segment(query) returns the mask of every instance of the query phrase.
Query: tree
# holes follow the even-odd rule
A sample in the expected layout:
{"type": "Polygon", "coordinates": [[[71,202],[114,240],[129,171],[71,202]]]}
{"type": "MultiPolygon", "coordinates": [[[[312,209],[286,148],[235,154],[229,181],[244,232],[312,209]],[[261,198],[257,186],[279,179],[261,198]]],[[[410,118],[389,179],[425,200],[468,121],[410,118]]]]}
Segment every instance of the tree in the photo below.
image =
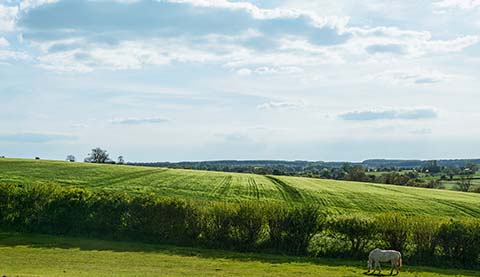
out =
{"type": "Polygon", "coordinates": [[[472,177],[470,176],[465,175],[461,175],[459,181],[457,181],[457,186],[460,191],[467,192],[469,191],[472,185],[472,177]]]}
{"type": "Polygon", "coordinates": [[[66,157],[66,161],[73,162],[77,161],[76,160],[75,156],[73,155],[69,155],[66,157]]]}
{"type": "Polygon", "coordinates": [[[441,171],[441,167],[438,164],[436,160],[431,160],[433,161],[428,161],[422,169],[423,172],[427,172],[433,174],[433,173],[437,173],[441,171]]]}
{"type": "Polygon", "coordinates": [[[456,175],[460,174],[461,171],[460,168],[459,168],[455,166],[447,166],[443,171],[445,174],[449,176],[450,180],[453,180],[453,177],[456,175]]]}
{"type": "Polygon", "coordinates": [[[118,156],[117,160],[117,164],[124,164],[125,163],[124,158],[123,156],[118,156]]]}
{"type": "Polygon", "coordinates": [[[330,179],[332,176],[331,171],[327,168],[325,168],[321,170],[320,173],[320,177],[323,178],[330,179]]]}
{"type": "Polygon", "coordinates": [[[90,154],[86,157],[84,161],[86,162],[93,163],[105,163],[110,162],[109,155],[106,150],[100,149],[102,148],[97,147],[97,148],[92,149],[90,154]]]}
{"type": "Polygon", "coordinates": [[[352,181],[369,181],[369,179],[365,172],[364,168],[361,166],[355,166],[351,168],[348,173],[345,177],[345,180],[352,181]]]}
{"type": "Polygon", "coordinates": [[[465,167],[466,171],[468,169],[470,172],[471,173],[473,174],[479,170],[479,165],[475,163],[471,162],[468,162],[465,167]]]}

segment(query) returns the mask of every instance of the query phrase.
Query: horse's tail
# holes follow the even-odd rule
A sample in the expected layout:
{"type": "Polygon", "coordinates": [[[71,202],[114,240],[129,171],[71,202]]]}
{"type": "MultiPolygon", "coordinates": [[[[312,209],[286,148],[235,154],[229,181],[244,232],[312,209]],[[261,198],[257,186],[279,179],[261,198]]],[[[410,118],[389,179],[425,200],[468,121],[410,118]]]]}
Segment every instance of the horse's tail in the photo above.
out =
{"type": "Polygon", "coordinates": [[[402,257],[400,257],[399,260],[399,269],[401,269],[402,265],[402,257]]]}

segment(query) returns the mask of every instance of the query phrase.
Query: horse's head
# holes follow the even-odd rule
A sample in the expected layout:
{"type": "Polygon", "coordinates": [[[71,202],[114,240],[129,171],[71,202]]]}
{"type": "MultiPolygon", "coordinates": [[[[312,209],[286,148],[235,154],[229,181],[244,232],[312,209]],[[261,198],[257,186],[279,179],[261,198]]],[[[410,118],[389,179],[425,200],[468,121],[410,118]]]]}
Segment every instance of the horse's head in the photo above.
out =
{"type": "Polygon", "coordinates": [[[368,267],[368,271],[366,272],[370,272],[370,271],[372,267],[372,261],[369,259],[367,263],[368,267]]]}

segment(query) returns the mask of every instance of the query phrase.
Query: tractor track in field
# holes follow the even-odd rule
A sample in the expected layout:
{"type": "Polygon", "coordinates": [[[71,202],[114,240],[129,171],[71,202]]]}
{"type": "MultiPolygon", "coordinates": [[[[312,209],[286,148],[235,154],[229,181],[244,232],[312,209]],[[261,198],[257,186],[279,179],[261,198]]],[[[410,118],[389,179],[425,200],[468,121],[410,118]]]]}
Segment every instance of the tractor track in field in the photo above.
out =
{"type": "Polygon", "coordinates": [[[260,192],[257,184],[254,178],[250,177],[248,177],[249,193],[249,195],[253,197],[253,198],[260,199],[260,192]]]}
{"type": "Polygon", "coordinates": [[[144,177],[151,175],[153,175],[167,171],[167,169],[163,169],[165,170],[146,170],[133,173],[123,174],[119,175],[115,177],[110,177],[93,181],[90,185],[90,187],[97,187],[101,186],[112,185],[124,182],[124,181],[128,181],[144,177]]]}
{"type": "Polygon", "coordinates": [[[272,176],[264,176],[267,178],[275,185],[277,189],[281,194],[283,199],[288,203],[301,202],[305,202],[303,197],[299,191],[295,188],[293,187],[281,180],[272,176]]]}
{"type": "Polygon", "coordinates": [[[233,177],[229,175],[230,176],[225,176],[214,188],[211,192],[210,194],[213,195],[217,194],[218,195],[226,195],[226,193],[230,190],[232,182],[233,177]]]}
{"type": "Polygon", "coordinates": [[[466,214],[473,217],[477,217],[479,216],[479,212],[478,211],[465,206],[460,204],[453,201],[449,201],[438,199],[436,201],[444,205],[457,209],[466,214]]]}

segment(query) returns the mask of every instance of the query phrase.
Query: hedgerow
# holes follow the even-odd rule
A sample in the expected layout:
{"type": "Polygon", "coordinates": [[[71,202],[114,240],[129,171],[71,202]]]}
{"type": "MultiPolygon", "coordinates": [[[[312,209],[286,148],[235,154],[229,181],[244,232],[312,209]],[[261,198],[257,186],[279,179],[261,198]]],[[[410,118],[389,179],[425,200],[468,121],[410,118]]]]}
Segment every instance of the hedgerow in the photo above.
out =
{"type": "Polygon", "coordinates": [[[397,213],[388,213],[372,216],[367,214],[327,215],[315,205],[288,206],[269,202],[200,202],[170,198],[163,198],[153,195],[133,195],[107,191],[93,192],[86,189],[53,185],[15,185],[1,184],[0,189],[0,223],[3,229],[25,232],[36,232],[52,234],[90,236],[104,238],[185,245],[195,245],[244,251],[279,251],[299,255],[311,255],[335,257],[365,257],[373,247],[384,247],[402,251],[404,259],[408,262],[420,264],[442,264],[465,267],[480,267],[480,220],[449,220],[426,217],[407,216],[397,213]]]}

